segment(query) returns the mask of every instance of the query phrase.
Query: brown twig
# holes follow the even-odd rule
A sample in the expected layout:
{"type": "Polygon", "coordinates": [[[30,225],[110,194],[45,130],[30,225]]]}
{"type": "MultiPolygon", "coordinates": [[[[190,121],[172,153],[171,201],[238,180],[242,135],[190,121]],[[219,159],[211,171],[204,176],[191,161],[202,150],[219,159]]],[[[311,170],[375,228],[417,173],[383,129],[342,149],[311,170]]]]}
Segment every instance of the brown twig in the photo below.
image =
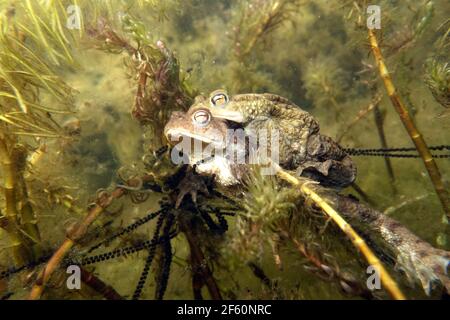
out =
{"type": "Polygon", "coordinates": [[[372,205],[376,204],[375,203],[369,196],[356,182],[352,182],[351,185],[351,186],[358,194],[364,201],[372,205]]]}
{"type": "Polygon", "coordinates": [[[350,131],[359,121],[363,119],[378,105],[381,100],[381,95],[379,95],[364,109],[360,110],[355,118],[349,123],[338,137],[336,142],[340,143],[345,135],[347,135],[350,131]]]}
{"type": "MultiPolygon", "coordinates": [[[[300,188],[301,193],[306,197],[311,199],[315,204],[321,208],[323,212],[333,220],[340,229],[344,232],[354,245],[363,255],[369,264],[374,266],[380,272],[380,281],[395,300],[402,300],[406,299],[397,284],[385,268],[381,261],[363,239],[341,215],[329,203],[329,202],[320,195],[311,187],[313,184],[299,178],[282,169],[278,165],[277,175],[282,179],[300,188]]],[[[272,163],[276,168],[277,164],[272,163]]]]}
{"type": "Polygon", "coordinates": [[[204,255],[201,249],[198,245],[198,240],[196,236],[192,231],[191,227],[188,222],[183,220],[181,217],[179,220],[180,227],[185,235],[189,245],[190,251],[192,257],[197,263],[200,267],[192,271],[202,275],[203,280],[207,287],[211,297],[214,300],[222,300],[222,296],[219,288],[207,263],[204,255]]]}
{"type": "MultiPolygon", "coordinates": [[[[382,113],[378,105],[376,105],[374,109],[374,116],[376,125],[382,148],[387,149],[388,147],[385,134],[384,127],[384,118],[382,113]]],[[[384,157],[384,159],[387,171],[390,178],[391,184],[394,194],[396,194],[397,190],[395,184],[395,176],[393,170],[391,161],[389,157],[384,157]]]]}
{"type": "Polygon", "coordinates": [[[0,221],[0,227],[7,231],[12,241],[12,250],[13,256],[16,266],[26,265],[31,260],[32,254],[27,245],[28,244],[20,229],[18,220],[17,199],[16,176],[16,172],[13,160],[11,158],[11,150],[9,150],[6,136],[0,133],[0,164],[2,169],[4,184],[3,188],[6,205],[5,214],[0,221]]]}
{"type": "Polygon", "coordinates": [[[191,264],[192,280],[192,286],[194,298],[196,300],[203,300],[203,297],[201,291],[203,287],[205,284],[205,280],[202,275],[201,268],[203,267],[201,261],[198,261],[195,255],[191,254],[190,260],[191,264]]]}
{"type": "Polygon", "coordinates": [[[28,189],[24,174],[27,164],[28,149],[22,145],[17,145],[12,148],[12,158],[15,163],[14,166],[15,172],[16,188],[18,205],[19,223],[21,230],[28,240],[30,250],[33,254],[33,259],[37,259],[42,255],[41,238],[38,226],[37,218],[33,209],[29,195],[28,189]]]}
{"type": "Polygon", "coordinates": [[[312,252],[307,248],[306,244],[295,238],[288,232],[284,230],[280,230],[281,234],[287,239],[293,242],[294,245],[298,252],[304,256],[313,266],[325,274],[327,279],[333,279],[337,280],[342,288],[345,292],[355,294],[367,299],[372,299],[373,297],[372,293],[366,288],[354,280],[347,277],[336,267],[331,266],[321,259],[321,257],[317,255],[312,252]]]}
{"type": "Polygon", "coordinates": [[[376,36],[373,30],[369,29],[368,32],[371,48],[378,66],[380,75],[382,79],[393,106],[399,115],[401,120],[414,144],[424,163],[436,192],[441,202],[444,211],[448,218],[450,218],[450,199],[447,191],[443,183],[440,172],[422,135],[413,122],[406,107],[400,99],[384,61],[376,36]]]}
{"type": "Polygon", "coordinates": [[[88,228],[107,207],[111,204],[113,200],[122,196],[125,192],[125,190],[121,188],[117,188],[110,194],[101,194],[94,207],[90,209],[85,218],[68,232],[66,238],[47,263],[46,265],[37,278],[29,296],[29,300],[35,300],[40,298],[44,289],[52,274],[59,266],[64,258],[78,240],[80,240],[87,232],[88,228]]]}
{"type": "MultiPolygon", "coordinates": [[[[262,283],[270,290],[274,290],[279,291],[277,287],[277,283],[271,279],[267,276],[262,268],[254,262],[249,262],[248,265],[251,270],[256,277],[261,280],[262,283]]],[[[276,292],[277,296],[279,296],[279,292],[276,292]]]]}
{"type": "Polygon", "coordinates": [[[234,53],[239,62],[243,62],[249,55],[260,41],[271,32],[278,28],[282,23],[286,21],[289,16],[291,10],[288,9],[288,5],[296,2],[284,1],[274,1],[256,1],[252,3],[246,4],[238,24],[235,28],[234,41],[235,45],[235,49],[234,53]],[[244,37],[248,35],[249,39],[242,39],[243,35],[241,34],[244,30],[244,24],[248,23],[252,20],[252,28],[246,30],[248,34],[244,33],[244,37]],[[259,14],[260,16],[255,17],[255,14],[259,14]],[[256,17],[256,21],[254,24],[253,21],[256,17]]]}
{"type": "Polygon", "coordinates": [[[84,268],[80,266],[81,276],[81,281],[103,296],[106,300],[124,300],[124,298],[112,287],[108,285],[99,278],[92,273],[88,271],[84,268]]]}

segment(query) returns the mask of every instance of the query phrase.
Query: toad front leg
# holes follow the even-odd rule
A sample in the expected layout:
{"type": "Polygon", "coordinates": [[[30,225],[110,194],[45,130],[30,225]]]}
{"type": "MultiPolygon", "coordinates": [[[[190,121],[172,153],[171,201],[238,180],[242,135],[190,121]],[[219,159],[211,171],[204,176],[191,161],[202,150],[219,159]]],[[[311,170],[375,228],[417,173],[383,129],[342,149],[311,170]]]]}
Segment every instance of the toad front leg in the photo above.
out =
{"type": "Polygon", "coordinates": [[[179,193],[177,194],[175,206],[177,208],[179,208],[183,200],[187,194],[190,194],[193,203],[196,204],[197,202],[197,196],[199,192],[209,196],[209,192],[205,181],[205,177],[195,173],[195,168],[190,168],[190,166],[187,170],[185,175],[180,182],[177,187],[179,193]]]}

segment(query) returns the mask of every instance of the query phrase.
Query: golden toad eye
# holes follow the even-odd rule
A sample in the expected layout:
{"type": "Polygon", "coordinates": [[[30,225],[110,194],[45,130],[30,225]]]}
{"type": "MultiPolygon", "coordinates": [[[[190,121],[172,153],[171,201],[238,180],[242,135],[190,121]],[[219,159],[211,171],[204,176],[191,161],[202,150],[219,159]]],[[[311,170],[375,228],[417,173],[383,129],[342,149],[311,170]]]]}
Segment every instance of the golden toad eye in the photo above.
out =
{"type": "Polygon", "coordinates": [[[210,102],[212,107],[213,106],[217,107],[220,106],[224,106],[229,100],[228,95],[223,91],[216,91],[211,94],[210,102]]]}
{"type": "Polygon", "coordinates": [[[203,127],[209,124],[211,117],[210,113],[205,110],[198,110],[200,111],[196,111],[192,116],[193,123],[194,125],[203,127]]]}

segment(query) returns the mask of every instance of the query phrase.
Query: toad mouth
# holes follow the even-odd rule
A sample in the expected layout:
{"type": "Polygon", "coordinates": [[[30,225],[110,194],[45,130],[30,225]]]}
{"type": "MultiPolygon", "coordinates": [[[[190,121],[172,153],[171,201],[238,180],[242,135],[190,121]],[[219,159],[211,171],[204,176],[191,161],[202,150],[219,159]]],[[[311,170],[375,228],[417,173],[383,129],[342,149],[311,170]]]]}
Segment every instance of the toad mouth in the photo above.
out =
{"type": "Polygon", "coordinates": [[[187,130],[181,129],[169,129],[165,134],[170,143],[178,142],[182,139],[186,138],[194,140],[201,141],[203,146],[211,145],[213,147],[218,149],[222,149],[225,147],[224,138],[211,138],[200,135],[187,130]]]}

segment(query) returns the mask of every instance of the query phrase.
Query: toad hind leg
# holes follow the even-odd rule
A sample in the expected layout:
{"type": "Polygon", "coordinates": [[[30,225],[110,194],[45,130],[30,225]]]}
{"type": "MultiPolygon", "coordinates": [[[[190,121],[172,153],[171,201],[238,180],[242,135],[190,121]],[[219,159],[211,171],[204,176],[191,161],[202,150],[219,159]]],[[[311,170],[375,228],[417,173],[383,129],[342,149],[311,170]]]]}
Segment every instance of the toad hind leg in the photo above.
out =
{"type": "Polygon", "coordinates": [[[319,182],[324,186],[329,187],[334,187],[343,188],[348,186],[356,179],[356,167],[350,157],[346,156],[343,160],[338,161],[338,160],[329,159],[322,162],[316,161],[307,161],[297,168],[297,175],[299,175],[310,178],[319,182]]]}
{"type": "Polygon", "coordinates": [[[356,179],[356,167],[352,160],[334,140],[327,136],[319,134],[315,134],[310,136],[307,143],[307,153],[305,161],[304,161],[297,166],[297,174],[307,177],[320,182],[320,183],[325,186],[342,188],[350,185],[356,179]]]}

